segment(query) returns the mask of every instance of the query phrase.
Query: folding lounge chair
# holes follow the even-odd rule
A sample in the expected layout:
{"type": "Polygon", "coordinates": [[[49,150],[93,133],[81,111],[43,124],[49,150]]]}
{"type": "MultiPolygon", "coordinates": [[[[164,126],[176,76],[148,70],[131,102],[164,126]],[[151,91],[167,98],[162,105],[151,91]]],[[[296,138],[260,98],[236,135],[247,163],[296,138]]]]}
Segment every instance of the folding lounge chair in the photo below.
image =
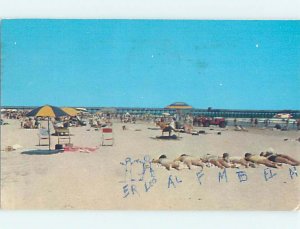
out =
{"type": "MultiPolygon", "coordinates": [[[[41,128],[41,130],[40,128],[38,133],[39,141],[39,147],[41,144],[41,140],[49,140],[49,136],[48,129],[41,128]]],[[[47,146],[49,144],[48,142],[47,146]]]]}
{"type": "Polygon", "coordinates": [[[57,136],[64,136],[69,135],[69,128],[63,127],[54,127],[56,137],[57,136]]]}
{"type": "Polygon", "coordinates": [[[59,128],[55,129],[55,130],[58,137],[58,144],[66,143],[70,144],[71,142],[71,140],[69,128],[59,128]]]}
{"type": "Polygon", "coordinates": [[[103,128],[102,131],[102,146],[107,145],[108,145],[112,146],[114,142],[113,132],[112,128],[103,128]],[[108,144],[106,144],[104,143],[108,142],[108,144]]]}

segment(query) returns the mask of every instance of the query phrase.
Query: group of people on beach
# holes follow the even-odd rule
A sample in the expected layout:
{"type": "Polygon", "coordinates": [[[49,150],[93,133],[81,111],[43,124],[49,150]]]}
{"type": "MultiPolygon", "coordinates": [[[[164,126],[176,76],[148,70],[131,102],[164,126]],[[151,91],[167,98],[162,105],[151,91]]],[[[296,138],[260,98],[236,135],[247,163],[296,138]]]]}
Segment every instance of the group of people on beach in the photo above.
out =
{"type": "Polygon", "coordinates": [[[24,118],[29,111],[27,110],[19,110],[13,109],[11,110],[1,111],[1,113],[3,116],[3,118],[8,119],[19,119],[24,118]]]}
{"type": "Polygon", "coordinates": [[[256,168],[259,165],[264,165],[268,167],[277,168],[281,168],[282,164],[286,164],[294,166],[299,166],[300,162],[297,160],[287,155],[283,154],[274,153],[273,150],[268,150],[265,152],[261,152],[258,156],[258,154],[245,153],[244,157],[235,156],[231,156],[229,153],[225,153],[221,156],[214,155],[210,154],[206,154],[199,157],[195,157],[187,154],[182,154],[177,158],[173,160],[169,159],[166,155],[162,155],[157,159],[153,159],[152,162],[160,164],[168,170],[172,168],[179,170],[180,168],[180,162],[187,166],[190,170],[194,166],[199,166],[203,168],[206,166],[209,167],[215,166],[222,169],[227,168],[239,168],[240,166],[256,168]]]}
{"type": "Polygon", "coordinates": [[[28,129],[36,129],[40,128],[40,122],[39,118],[35,117],[34,119],[30,118],[21,118],[20,120],[20,124],[21,128],[28,129]]]}

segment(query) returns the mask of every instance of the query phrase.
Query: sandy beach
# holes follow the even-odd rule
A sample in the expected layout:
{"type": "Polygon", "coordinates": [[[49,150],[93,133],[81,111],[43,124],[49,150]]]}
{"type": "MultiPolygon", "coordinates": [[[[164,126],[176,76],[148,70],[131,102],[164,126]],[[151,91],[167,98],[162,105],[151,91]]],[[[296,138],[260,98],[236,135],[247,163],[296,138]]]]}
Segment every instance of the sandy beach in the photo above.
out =
{"type": "MultiPolygon", "coordinates": [[[[70,127],[71,141],[77,147],[99,147],[94,152],[88,151],[65,152],[49,155],[32,155],[23,153],[31,150],[42,149],[46,150],[49,146],[38,146],[38,129],[21,129],[19,121],[15,120],[4,120],[10,124],[1,126],[1,208],[6,209],[104,209],[127,210],[299,210],[300,196],[300,181],[294,166],[283,165],[281,169],[269,169],[262,165],[255,168],[226,169],[225,171],[215,167],[201,169],[195,166],[191,171],[182,163],[179,171],[172,169],[168,171],[163,167],[143,160],[147,156],[152,159],[164,154],[173,159],[184,153],[197,156],[209,153],[221,156],[225,151],[235,156],[243,156],[246,152],[259,153],[271,147],[277,152],[287,154],[300,161],[300,142],[294,140],[299,138],[299,131],[294,130],[286,131],[274,131],[267,129],[249,128],[249,132],[242,132],[234,131],[232,127],[221,129],[217,127],[206,128],[200,127],[208,134],[193,135],[180,133],[180,140],[158,140],[154,137],[161,135],[161,131],[147,128],[155,128],[154,123],[138,122],[134,124],[126,124],[128,130],[122,130],[122,122],[113,122],[114,140],[114,146],[100,146],[102,133],[92,128],[88,131],[88,127],[70,127]],[[23,147],[13,151],[3,151],[7,146],[11,146],[17,144],[23,147]],[[125,162],[126,158],[130,158],[132,166],[126,170],[125,162]],[[150,175],[148,164],[152,167],[154,173],[150,175]],[[245,175],[239,178],[240,171],[245,175]],[[143,177],[143,164],[145,169],[143,177]]],[[[57,141],[57,137],[51,136],[53,150],[57,141]]]]}

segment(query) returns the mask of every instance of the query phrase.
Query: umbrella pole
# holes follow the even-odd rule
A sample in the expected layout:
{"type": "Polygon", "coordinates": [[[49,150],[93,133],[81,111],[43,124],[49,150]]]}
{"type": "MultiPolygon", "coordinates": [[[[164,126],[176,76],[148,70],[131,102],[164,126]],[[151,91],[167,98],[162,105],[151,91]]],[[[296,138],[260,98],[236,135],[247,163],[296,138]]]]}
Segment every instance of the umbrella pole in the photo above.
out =
{"type": "Polygon", "coordinates": [[[50,143],[51,145],[50,136],[50,126],[49,121],[50,123],[50,117],[48,117],[48,129],[49,143],[49,152],[50,150],[50,143]]]}

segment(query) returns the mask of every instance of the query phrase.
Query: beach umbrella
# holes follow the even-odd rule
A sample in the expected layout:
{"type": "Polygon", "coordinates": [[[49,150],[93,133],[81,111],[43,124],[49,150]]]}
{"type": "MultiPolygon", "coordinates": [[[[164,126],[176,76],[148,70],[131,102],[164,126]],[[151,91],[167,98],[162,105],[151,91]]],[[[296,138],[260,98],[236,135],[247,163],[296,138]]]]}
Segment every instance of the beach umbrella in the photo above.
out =
{"type": "Polygon", "coordinates": [[[67,113],[58,107],[47,105],[46,105],[34,109],[30,111],[30,112],[25,115],[28,117],[33,117],[31,116],[40,117],[47,117],[48,119],[48,126],[49,144],[49,151],[50,149],[50,142],[51,144],[50,137],[50,126],[49,121],[50,123],[50,118],[54,117],[69,116],[68,113],[67,113]]]}
{"type": "Polygon", "coordinates": [[[177,102],[173,103],[166,107],[168,109],[184,110],[185,109],[192,109],[192,106],[189,105],[183,102],[177,102]]]}
{"type": "Polygon", "coordinates": [[[162,115],[166,116],[170,116],[170,113],[164,112],[166,113],[162,113],[162,115]]]}
{"type": "Polygon", "coordinates": [[[183,114],[189,112],[192,108],[193,110],[192,106],[189,105],[183,102],[177,102],[173,103],[166,107],[168,109],[172,109],[176,110],[177,115],[178,113],[179,119],[181,118],[183,114]]]}
{"type": "Polygon", "coordinates": [[[81,111],[87,111],[87,109],[85,108],[76,108],[76,110],[81,111]]]}
{"type": "Polygon", "coordinates": [[[75,116],[79,114],[81,112],[73,108],[69,107],[64,107],[62,108],[61,109],[70,116],[75,116]]]}

